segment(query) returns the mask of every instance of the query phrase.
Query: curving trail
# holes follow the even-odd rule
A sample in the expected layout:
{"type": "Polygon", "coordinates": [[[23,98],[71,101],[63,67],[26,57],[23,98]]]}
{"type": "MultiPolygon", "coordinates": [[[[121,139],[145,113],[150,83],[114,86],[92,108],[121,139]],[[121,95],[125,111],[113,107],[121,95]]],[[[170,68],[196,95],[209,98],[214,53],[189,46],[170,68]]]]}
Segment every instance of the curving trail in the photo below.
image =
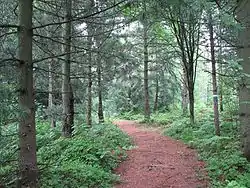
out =
{"type": "Polygon", "coordinates": [[[206,175],[204,168],[205,164],[201,161],[198,161],[196,152],[185,145],[181,142],[161,135],[155,131],[146,130],[137,126],[135,122],[122,120],[115,122],[123,131],[127,133],[133,138],[137,148],[128,151],[128,159],[121,164],[115,171],[115,172],[121,176],[121,183],[116,185],[115,188],[205,188],[209,187],[208,183],[205,179],[206,175]]]}

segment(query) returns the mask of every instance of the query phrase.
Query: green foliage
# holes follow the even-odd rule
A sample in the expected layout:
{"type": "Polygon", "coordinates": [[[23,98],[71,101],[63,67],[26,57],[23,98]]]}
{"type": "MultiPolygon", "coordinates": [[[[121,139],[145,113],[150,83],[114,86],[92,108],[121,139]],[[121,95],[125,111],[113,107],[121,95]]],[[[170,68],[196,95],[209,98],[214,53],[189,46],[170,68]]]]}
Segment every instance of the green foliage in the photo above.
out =
{"type": "Polygon", "coordinates": [[[124,112],[120,114],[117,118],[120,119],[130,120],[134,120],[138,121],[138,122],[143,124],[144,123],[150,123],[150,126],[154,125],[157,126],[161,125],[163,127],[167,127],[171,124],[177,119],[178,119],[183,116],[182,112],[178,109],[173,109],[174,112],[172,113],[166,113],[160,112],[152,114],[151,115],[151,119],[147,120],[145,120],[145,118],[143,114],[131,111],[127,112],[124,112]]]}
{"type": "Polygon", "coordinates": [[[54,187],[81,188],[92,187],[103,187],[101,188],[112,187],[111,184],[118,180],[118,178],[110,173],[105,171],[101,168],[97,166],[82,164],[82,161],[74,161],[68,163],[64,162],[59,166],[54,166],[46,171],[42,173],[41,183],[43,184],[39,187],[43,187],[41,188],[54,187]]]}
{"type": "MultiPolygon", "coordinates": [[[[207,165],[207,169],[212,182],[213,187],[225,187],[229,188],[233,187],[237,187],[241,188],[250,187],[250,182],[249,178],[250,172],[250,165],[247,161],[242,155],[240,151],[239,132],[239,125],[234,121],[223,121],[221,124],[221,128],[222,136],[215,136],[214,132],[215,132],[213,124],[213,116],[210,111],[205,109],[200,111],[197,115],[197,124],[190,126],[188,118],[180,118],[173,122],[169,128],[165,129],[164,134],[182,140],[186,143],[195,148],[199,151],[201,158],[206,161],[207,165]]],[[[220,117],[225,120],[228,120],[227,116],[220,117]]]]}
{"type": "Polygon", "coordinates": [[[61,134],[60,129],[60,127],[57,127],[53,129],[52,130],[48,123],[44,121],[39,121],[41,122],[37,122],[36,130],[37,132],[36,141],[37,139],[37,146],[38,150],[42,147],[43,147],[53,142],[59,138],[60,138],[61,134]]]}
{"type": "Polygon", "coordinates": [[[1,126],[9,124],[11,122],[15,122],[18,110],[16,98],[16,95],[14,91],[15,88],[14,85],[9,84],[4,82],[0,72],[0,83],[1,81],[0,88],[0,102],[1,106],[0,111],[0,134],[1,132],[1,126]]]}
{"type": "Polygon", "coordinates": [[[101,125],[94,125],[91,129],[84,126],[76,128],[74,137],[70,139],[60,138],[57,139],[53,142],[40,148],[38,152],[38,161],[42,165],[41,169],[45,168],[42,172],[41,187],[46,187],[49,185],[52,187],[66,187],[70,188],[77,187],[111,187],[113,182],[119,180],[116,176],[112,174],[111,170],[117,167],[118,163],[122,161],[126,155],[124,149],[128,149],[131,144],[130,138],[119,130],[116,126],[109,124],[103,124],[101,125]]]}
{"type": "Polygon", "coordinates": [[[131,111],[127,112],[125,112],[121,113],[118,117],[120,119],[130,120],[134,120],[143,121],[144,119],[144,115],[142,114],[131,111]]]}
{"type": "Polygon", "coordinates": [[[175,120],[176,119],[180,118],[182,116],[182,112],[179,112],[181,111],[175,109],[174,111],[173,109],[173,113],[156,113],[151,115],[151,119],[152,119],[154,123],[159,124],[163,126],[167,126],[174,122],[175,120]]]}
{"type": "Polygon", "coordinates": [[[2,133],[0,136],[0,181],[0,185],[4,183],[11,182],[12,182],[12,180],[16,178],[17,166],[17,159],[18,145],[17,126],[16,124],[11,124],[7,126],[9,127],[4,127],[4,129],[2,129],[2,133]]]}
{"type": "MultiPolygon", "coordinates": [[[[119,180],[118,176],[114,175],[112,171],[126,156],[125,149],[129,149],[131,146],[131,142],[130,138],[114,125],[110,124],[94,125],[90,129],[83,125],[76,127],[74,133],[73,137],[68,139],[60,137],[60,127],[53,129],[52,130],[47,122],[37,122],[37,143],[38,151],[37,153],[40,172],[40,187],[44,188],[51,187],[77,188],[96,187],[94,188],[101,187],[101,188],[112,187],[113,183],[119,180]]],[[[0,150],[1,167],[0,165],[0,182],[4,185],[8,185],[8,187],[15,187],[15,182],[17,166],[17,130],[14,125],[3,133],[14,135],[7,137],[1,137],[1,146],[4,148],[0,150]]]]}
{"type": "Polygon", "coordinates": [[[241,185],[236,181],[228,181],[226,188],[248,188],[245,186],[241,185]]]}

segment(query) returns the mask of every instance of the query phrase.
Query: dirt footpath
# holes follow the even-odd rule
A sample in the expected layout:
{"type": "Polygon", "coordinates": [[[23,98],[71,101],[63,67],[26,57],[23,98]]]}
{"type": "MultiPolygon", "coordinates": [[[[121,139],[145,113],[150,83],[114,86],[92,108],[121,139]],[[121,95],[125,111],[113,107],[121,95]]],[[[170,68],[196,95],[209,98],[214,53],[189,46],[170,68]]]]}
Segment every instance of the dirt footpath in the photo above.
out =
{"type": "Polygon", "coordinates": [[[129,151],[128,152],[128,159],[121,164],[115,171],[115,173],[121,176],[121,183],[115,186],[115,188],[205,188],[209,187],[205,177],[204,162],[198,160],[196,151],[187,147],[186,145],[179,141],[161,135],[155,131],[147,130],[136,125],[136,123],[132,121],[118,121],[116,123],[121,129],[132,137],[137,147],[129,151]]]}

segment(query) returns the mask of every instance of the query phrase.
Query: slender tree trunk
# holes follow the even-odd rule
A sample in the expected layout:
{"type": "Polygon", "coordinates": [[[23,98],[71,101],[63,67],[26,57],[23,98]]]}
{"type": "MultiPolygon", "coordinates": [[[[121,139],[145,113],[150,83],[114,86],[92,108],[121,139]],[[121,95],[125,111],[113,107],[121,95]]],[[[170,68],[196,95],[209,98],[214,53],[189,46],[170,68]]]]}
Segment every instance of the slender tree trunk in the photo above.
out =
{"type": "MultiPolygon", "coordinates": [[[[88,24],[87,25],[88,39],[87,37],[88,43],[88,79],[87,96],[87,101],[86,118],[86,124],[89,126],[93,125],[92,124],[92,66],[93,62],[92,55],[93,41],[93,37],[94,29],[92,23],[93,20],[90,19],[88,24]]],[[[90,0],[89,3],[88,7],[90,11],[89,13],[91,14],[94,10],[93,8],[95,7],[95,2],[94,0],[90,0]]]]}
{"type": "Polygon", "coordinates": [[[238,19],[240,23],[244,25],[244,27],[239,33],[239,45],[243,47],[243,48],[238,49],[238,51],[239,57],[243,60],[240,62],[243,69],[242,72],[242,78],[240,83],[239,98],[239,108],[240,106],[239,112],[240,124],[241,122],[243,137],[242,135],[243,150],[244,154],[249,161],[250,161],[250,80],[249,76],[244,76],[250,74],[250,47],[249,49],[250,41],[249,35],[250,33],[250,18],[249,14],[250,10],[250,1],[246,0],[241,0],[243,1],[239,1],[237,13],[238,19]]]}
{"type": "MultiPolygon", "coordinates": [[[[220,112],[223,112],[224,111],[223,98],[223,82],[222,77],[220,74],[218,79],[219,85],[219,97],[220,95],[219,102],[219,106],[220,112]]],[[[222,60],[221,62],[222,48],[221,40],[219,38],[219,56],[218,60],[219,72],[221,74],[223,73],[222,60]]],[[[220,34],[221,36],[221,28],[219,28],[220,34]]]]}
{"type": "MultiPolygon", "coordinates": [[[[220,112],[223,112],[224,111],[223,98],[223,82],[222,84],[223,80],[222,82],[222,76],[219,76],[219,98],[220,96],[219,101],[219,106],[220,112]]],[[[223,72],[221,63],[219,61],[219,71],[222,75],[223,72]]]]}
{"type": "Polygon", "coordinates": [[[188,111],[188,96],[187,81],[187,77],[186,72],[184,67],[183,69],[183,74],[182,78],[183,76],[182,91],[182,110],[184,115],[186,115],[188,111]]]}
{"type": "Polygon", "coordinates": [[[182,54],[183,64],[186,72],[186,76],[188,85],[189,108],[190,114],[190,120],[191,124],[194,124],[195,122],[194,111],[194,85],[196,72],[196,68],[193,68],[196,66],[197,60],[194,59],[195,51],[197,51],[196,53],[198,54],[198,50],[196,50],[195,46],[197,45],[199,45],[194,42],[195,39],[194,34],[190,34],[196,32],[192,30],[192,33],[191,31],[187,32],[186,28],[184,23],[180,23],[181,34],[182,36],[181,37],[182,43],[181,41],[182,46],[181,48],[182,52],[183,56],[182,54]]]}
{"type": "Polygon", "coordinates": [[[219,91],[220,99],[220,112],[223,112],[224,111],[223,100],[223,90],[221,84],[220,85],[220,90],[219,88],[220,93],[219,91]]]}
{"type": "Polygon", "coordinates": [[[158,110],[158,106],[159,92],[159,80],[157,76],[156,81],[155,95],[154,106],[154,112],[157,112],[158,110]]]}
{"type": "Polygon", "coordinates": [[[128,87],[127,97],[128,95],[127,100],[129,106],[128,109],[130,111],[135,111],[136,109],[134,107],[132,100],[132,93],[131,84],[129,88],[128,87]]]}
{"type": "MultiPolygon", "coordinates": [[[[97,71],[98,75],[98,115],[99,123],[104,123],[103,107],[102,94],[102,71],[101,60],[98,56],[98,65],[97,71]]],[[[97,55],[99,56],[100,54],[97,55]]]]}
{"type": "Polygon", "coordinates": [[[71,47],[72,24],[70,21],[72,17],[72,12],[71,14],[72,8],[72,1],[70,0],[65,0],[65,8],[66,12],[65,21],[65,37],[64,35],[65,41],[65,45],[63,46],[63,50],[66,55],[65,54],[65,59],[63,63],[62,70],[63,77],[62,88],[62,93],[63,111],[62,132],[62,136],[67,137],[71,137],[72,135],[74,120],[74,101],[73,92],[70,79],[70,75],[71,47]]]}
{"type": "Polygon", "coordinates": [[[144,0],[144,4],[143,23],[143,35],[144,53],[144,116],[146,120],[149,120],[150,118],[150,111],[149,98],[149,94],[148,77],[148,63],[149,59],[148,50],[148,31],[149,27],[147,22],[146,9],[146,3],[144,0]]]}
{"type": "MultiPolygon", "coordinates": [[[[86,124],[89,126],[93,125],[92,124],[92,67],[89,63],[88,70],[88,80],[87,95],[87,103],[86,118],[86,124]]],[[[90,54],[89,56],[91,56],[90,54]]]]}
{"type": "Polygon", "coordinates": [[[19,70],[19,103],[21,111],[20,119],[19,124],[19,170],[20,176],[16,186],[19,188],[27,188],[25,187],[37,188],[38,172],[36,153],[36,140],[35,117],[35,109],[33,81],[33,73],[32,50],[32,25],[33,5],[32,0],[19,0],[19,9],[20,13],[19,18],[19,22],[20,26],[19,31],[19,70]]]}
{"type": "Polygon", "coordinates": [[[178,20],[176,21],[172,21],[171,26],[172,29],[177,41],[177,43],[181,52],[183,67],[185,69],[186,73],[187,85],[189,102],[190,120],[191,124],[193,124],[195,119],[194,118],[194,85],[196,77],[196,72],[198,56],[199,52],[200,30],[200,26],[198,15],[199,17],[203,14],[201,14],[202,10],[200,10],[194,14],[193,12],[185,12],[185,9],[183,9],[182,5],[175,11],[179,11],[177,16],[174,12],[169,14],[171,19],[173,18],[178,20]],[[186,22],[186,20],[193,20],[190,22],[186,22]]]}
{"type": "Polygon", "coordinates": [[[189,59],[189,63],[186,62],[186,65],[184,64],[187,68],[185,69],[186,73],[187,85],[188,92],[189,104],[190,122],[193,125],[195,123],[194,110],[194,81],[193,72],[194,74],[193,64],[191,62],[193,61],[189,59]]]}
{"type": "MultiPolygon", "coordinates": [[[[100,52],[98,52],[96,57],[97,67],[97,74],[98,96],[98,119],[100,124],[103,123],[104,123],[103,103],[103,96],[102,89],[103,91],[102,80],[102,61],[100,52]]],[[[100,50],[100,49],[102,45],[100,35],[96,36],[95,37],[96,44],[98,49],[96,50],[100,50]]],[[[102,32],[103,30],[102,26],[100,26],[98,30],[100,31],[98,32],[102,32]]],[[[101,3],[97,1],[96,4],[101,3]]],[[[99,11],[98,7],[97,10],[99,11]]]]}
{"type": "Polygon", "coordinates": [[[220,135],[219,115],[218,104],[218,99],[217,84],[216,67],[215,50],[214,33],[213,24],[213,20],[211,11],[209,11],[209,21],[208,25],[210,38],[210,50],[212,66],[212,79],[213,93],[213,97],[214,115],[214,121],[215,131],[216,135],[220,135]]]}
{"type": "MultiPolygon", "coordinates": [[[[89,126],[93,125],[92,124],[92,53],[91,51],[93,43],[93,37],[89,35],[92,35],[92,29],[89,28],[88,31],[88,36],[89,34],[88,41],[88,47],[89,51],[88,56],[88,80],[87,95],[87,99],[86,120],[86,124],[89,126]]],[[[91,27],[90,25],[89,27],[91,27]]]]}
{"type": "Polygon", "coordinates": [[[191,124],[193,125],[195,121],[194,118],[195,120],[194,115],[194,92],[193,83],[190,84],[192,85],[190,85],[188,90],[189,90],[188,94],[189,98],[189,105],[190,119],[191,124]]]}
{"type": "Polygon", "coordinates": [[[54,117],[53,108],[54,104],[53,104],[54,102],[53,87],[54,76],[53,71],[54,71],[53,66],[54,60],[52,59],[49,63],[49,92],[48,103],[48,107],[50,115],[51,127],[54,128],[56,127],[56,122],[54,117]]]}

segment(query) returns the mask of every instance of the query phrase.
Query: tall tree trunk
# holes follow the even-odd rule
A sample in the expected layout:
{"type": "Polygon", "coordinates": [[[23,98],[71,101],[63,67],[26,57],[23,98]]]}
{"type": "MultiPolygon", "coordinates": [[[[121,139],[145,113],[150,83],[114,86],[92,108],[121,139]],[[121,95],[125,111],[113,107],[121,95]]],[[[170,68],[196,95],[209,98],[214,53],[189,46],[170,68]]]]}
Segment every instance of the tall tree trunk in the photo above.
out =
{"type": "MultiPolygon", "coordinates": [[[[223,112],[224,111],[223,96],[223,89],[222,78],[221,80],[222,76],[219,76],[219,106],[220,112],[223,112]]],[[[219,72],[222,73],[222,68],[220,64],[219,67],[219,72]]]]}
{"type": "Polygon", "coordinates": [[[222,84],[220,84],[219,89],[220,87],[219,91],[220,99],[220,104],[219,102],[220,106],[220,112],[223,112],[224,111],[223,100],[223,91],[222,84]]]}
{"type": "Polygon", "coordinates": [[[182,81],[183,79],[182,88],[182,94],[181,92],[182,96],[182,110],[184,115],[186,115],[188,111],[188,96],[187,81],[187,77],[185,68],[183,66],[183,72],[182,79],[183,77],[182,81]]]}
{"type": "Polygon", "coordinates": [[[243,150],[244,154],[249,161],[250,161],[250,80],[249,76],[244,76],[250,74],[250,47],[249,49],[250,41],[249,35],[250,33],[250,18],[249,14],[250,10],[250,1],[248,0],[241,0],[243,1],[239,1],[237,13],[238,19],[240,23],[244,25],[244,27],[239,33],[239,45],[243,47],[238,50],[239,57],[243,60],[240,62],[243,69],[242,72],[242,78],[240,83],[239,98],[239,116],[243,134],[242,140],[243,144],[243,150]]]}
{"type": "MultiPolygon", "coordinates": [[[[91,57],[90,59],[89,57],[88,73],[88,80],[87,95],[87,102],[86,117],[86,124],[89,126],[93,125],[92,124],[92,66],[90,62],[91,57]]],[[[90,53],[89,56],[91,56],[90,53]]]]}
{"type": "MultiPolygon", "coordinates": [[[[180,24],[181,33],[182,37],[181,36],[182,43],[181,41],[182,47],[181,46],[182,53],[182,57],[184,68],[185,68],[187,81],[189,102],[190,120],[191,124],[195,124],[194,109],[194,88],[196,73],[197,56],[195,59],[195,53],[198,54],[198,41],[196,44],[194,34],[190,34],[193,33],[195,33],[195,31],[191,31],[187,32],[187,28],[185,28],[185,24],[183,22],[181,23],[180,24]]],[[[199,33],[198,36],[197,38],[199,38],[199,33]]]]}
{"type": "MultiPolygon", "coordinates": [[[[223,96],[223,82],[222,77],[220,74],[218,79],[219,85],[219,106],[220,112],[223,112],[224,111],[223,96]]],[[[218,61],[219,73],[221,74],[223,73],[222,58],[221,59],[222,53],[222,46],[220,38],[219,41],[219,56],[218,61]]],[[[221,28],[219,28],[220,34],[221,36],[221,28]]]]}
{"type": "MultiPolygon", "coordinates": [[[[103,96],[102,89],[103,91],[102,80],[102,60],[101,55],[99,51],[101,47],[103,44],[101,40],[101,36],[99,34],[98,36],[94,36],[96,37],[94,38],[96,42],[98,52],[96,57],[97,67],[97,76],[98,98],[98,120],[100,124],[103,123],[104,123],[103,103],[103,96]]],[[[101,26],[98,28],[99,32],[103,32],[103,27],[101,26]]],[[[98,4],[101,2],[96,1],[97,6],[98,4]]],[[[101,10],[97,7],[97,10],[99,11],[101,10]]]]}
{"type": "Polygon", "coordinates": [[[54,61],[53,58],[49,63],[49,90],[48,105],[49,112],[50,118],[51,127],[54,128],[56,127],[56,122],[54,117],[54,113],[51,111],[53,111],[54,101],[53,89],[54,73],[53,75],[54,67],[53,69],[54,65],[53,66],[54,61]]]}
{"type": "Polygon", "coordinates": [[[144,53],[144,116],[146,120],[149,120],[150,118],[150,111],[149,98],[149,94],[148,77],[148,63],[149,59],[148,50],[148,28],[149,30],[148,22],[146,14],[146,3],[144,0],[144,5],[143,22],[143,35],[144,53]]]}
{"type": "Polygon", "coordinates": [[[210,38],[210,50],[212,66],[212,78],[213,94],[214,118],[215,133],[219,136],[220,134],[219,116],[218,103],[218,99],[217,84],[216,67],[215,50],[214,33],[213,23],[213,19],[211,11],[209,11],[209,16],[208,14],[209,20],[208,26],[210,38]]]}
{"type": "Polygon", "coordinates": [[[17,187],[24,188],[28,187],[33,188],[37,187],[38,169],[37,165],[36,150],[36,140],[35,117],[35,109],[33,81],[33,73],[32,50],[32,27],[33,5],[32,0],[19,0],[19,9],[20,13],[19,18],[19,22],[20,26],[19,31],[19,70],[19,103],[21,111],[20,119],[19,124],[19,171],[20,175],[19,179],[17,183],[17,187]]]}
{"type": "Polygon", "coordinates": [[[98,77],[98,115],[99,123],[104,123],[103,105],[102,96],[102,70],[101,59],[99,58],[100,54],[98,54],[98,59],[97,57],[98,65],[97,71],[98,77]]]}
{"type": "Polygon", "coordinates": [[[190,123],[193,125],[195,123],[194,110],[194,101],[195,103],[194,98],[194,78],[193,73],[194,75],[193,63],[191,63],[194,61],[189,59],[189,63],[188,64],[186,59],[184,62],[184,63],[186,74],[187,86],[189,102],[189,107],[190,119],[190,123]]]}
{"type": "Polygon", "coordinates": [[[93,42],[93,37],[90,35],[94,34],[92,32],[92,30],[89,25],[88,32],[88,51],[89,49],[88,56],[88,79],[87,96],[87,107],[86,112],[86,124],[89,126],[93,125],[92,124],[92,51],[91,53],[93,42]]]}
{"type": "Polygon", "coordinates": [[[190,119],[191,124],[193,125],[195,121],[194,118],[195,120],[194,115],[194,90],[193,83],[194,82],[190,81],[191,83],[188,88],[189,105],[190,119]]]}
{"type": "Polygon", "coordinates": [[[71,47],[72,24],[70,21],[72,17],[72,12],[71,14],[72,8],[72,0],[65,0],[65,8],[66,12],[65,21],[65,37],[64,35],[65,41],[65,45],[63,45],[63,50],[66,55],[65,54],[65,59],[63,63],[62,70],[63,77],[62,88],[62,93],[63,111],[62,132],[62,136],[67,137],[71,137],[73,129],[74,119],[74,101],[73,92],[70,79],[70,75],[71,47]]]}
{"type": "Polygon", "coordinates": [[[128,109],[127,110],[131,111],[135,111],[136,109],[134,107],[132,99],[132,89],[131,84],[129,88],[128,89],[127,94],[128,98],[127,96],[128,109]]]}
{"type": "MultiPolygon", "coordinates": [[[[220,112],[223,112],[224,111],[223,96],[223,83],[222,76],[219,75],[219,108],[220,112]]],[[[219,71],[222,75],[223,71],[222,66],[220,62],[219,62],[218,66],[219,64],[219,71]]]]}
{"type": "Polygon", "coordinates": [[[158,106],[159,92],[159,80],[157,76],[156,81],[155,95],[154,106],[154,112],[157,112],[158,110],[158,106]]]}
{"type": "Polygon", "coordinates": [[[202,9],[196,11],[199,11],[195,13],[188,11],[186,12],[187,8],[187,4],[182,4],[173,12],[171,8],[169,16],[171,20],[171,27],[175,36],[181,53],[183,66],[186,72],[187,85],[189,102],[190,120],[191,124],[195,123],[194,122],[194,85],[196,77],[196,72],[197,64],[199,53],[200,29],[200,25],[199,21],[202,16],[202,9]],[[192,20],[191,22],[188,20],[192,20]]]}
{"type": "MultiPolygon", "coordinates": [[[[88,79],[87,96],[87,101],[86,118],[86,123],[89,127],[90,126],[92,125],[92,65],[93,61],[92,57],[93,41],[93,33],[94,31],[92,23],[93,21],[94,20],[90,19],[88,24],[87,25],[88,39],[87,37],[88,43],[88,79]]],[[[90,15],[94,10],[93,8],[95,8],[95,2],[94,0],[90,0],[88,5],[90,12],[89,11],[90,15]]]]}

